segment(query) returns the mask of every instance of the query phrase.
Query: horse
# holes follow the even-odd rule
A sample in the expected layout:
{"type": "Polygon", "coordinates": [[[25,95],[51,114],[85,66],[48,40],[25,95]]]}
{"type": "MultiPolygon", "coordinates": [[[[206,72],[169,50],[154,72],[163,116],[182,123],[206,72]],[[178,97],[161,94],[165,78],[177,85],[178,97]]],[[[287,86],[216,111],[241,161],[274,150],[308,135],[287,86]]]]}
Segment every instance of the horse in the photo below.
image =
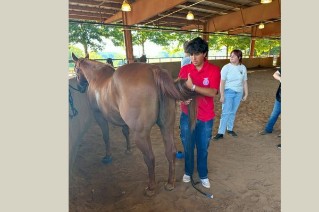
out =
{"type": "MultiPolygon", "coordinates": [[[[144,161],[148,169],[148,173],[149,181],[144,193],[148,196],[155,195],[155,159],[151,144],[150,134],[152,127],[156,124],[159,126],[165,147],[165,153],[169,166],[169,171],[167,183],[165,185],[165,189],[170,191],[174,189],[175,185],[175,161],[176,147],[173,139],[175,119],[176,100],[184,101],[188,99],[196,97],[196,93],[188,89],[185,84],[186,80],[182,79],[178,79],[174,81],[168,71],[155,65],[144,63],[132,63],[124,65],[115,70],[113,67],[101,62],[89,59],[88,55],[83,58],[77,58],[72,52],[72,57],[75,63],[75,70],[78,89],[82,92],[87,92],[89,103],[95,118],[102,131],[104,141],[106,150],[106,154],[102,161],[105,163],[110,163],[112,159],[110,150],[108,122],[121,127],[127,143],[127,152],[131,151],[131,147],[130,142],[134,142],[143,155],[144,161]]],[[[193,124],[196,122],[196,103],[191,106],[190,116],[193,124]]]]}

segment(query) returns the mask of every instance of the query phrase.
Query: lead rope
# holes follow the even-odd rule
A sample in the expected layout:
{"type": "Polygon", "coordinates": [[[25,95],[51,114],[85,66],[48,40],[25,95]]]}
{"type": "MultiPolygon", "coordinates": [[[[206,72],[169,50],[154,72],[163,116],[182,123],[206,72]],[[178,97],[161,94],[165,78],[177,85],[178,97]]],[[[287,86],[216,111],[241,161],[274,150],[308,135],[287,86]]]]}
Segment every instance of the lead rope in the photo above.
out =
{"type": "MultiPolygon", "coordinates": [[[[71,112],[69,112],[69,118],[71,118],[71,119],[75,117],[78,113],[78,112],[74,106],[73,102],[72,93],[71,95],[71,91],[69,88],[69,107],[71,112]]],[[[69,86],[69,87],[75,90],[79,91],[79,90],[75,88],[70,85],[69,86]]]]}

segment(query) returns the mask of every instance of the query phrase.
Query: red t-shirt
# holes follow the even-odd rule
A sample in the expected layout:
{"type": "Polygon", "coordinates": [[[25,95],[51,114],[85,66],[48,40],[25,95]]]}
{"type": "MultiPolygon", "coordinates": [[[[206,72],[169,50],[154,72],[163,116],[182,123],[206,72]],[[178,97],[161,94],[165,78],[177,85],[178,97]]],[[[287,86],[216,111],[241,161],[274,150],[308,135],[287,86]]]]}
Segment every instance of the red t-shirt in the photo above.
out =
{"type": "MultiPolygon", "coordinates": [[[[202,68],[199,72],[193,64],[189,64],[182,67],[179,73],[179,78],[188,79],[188,73],[190,73],[190,76],[193,82],[196,86],[212,88],[219,90],[221,76],[219,67],[210,63],[206,59],[202,68]]],[[[209,121],[215,117],[214,108],[214,101],[213,97],[203,96],[199,96],[195,99],[197,100],[198,108],[197,119],[201,121],[209,121]]],[[[184,103],[181,103],[181,110],[186,114],[188,114],[187,107],[184,103]]]]}

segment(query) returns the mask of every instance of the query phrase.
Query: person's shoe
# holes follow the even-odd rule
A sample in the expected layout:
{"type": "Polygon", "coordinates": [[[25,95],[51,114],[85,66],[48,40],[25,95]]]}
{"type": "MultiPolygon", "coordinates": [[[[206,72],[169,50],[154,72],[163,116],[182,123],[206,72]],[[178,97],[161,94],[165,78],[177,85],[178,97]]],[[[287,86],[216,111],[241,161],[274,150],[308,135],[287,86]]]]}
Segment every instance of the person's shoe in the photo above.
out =
{"type": "Polygon", "coordinates": [[[237,134],[233,131],[231,131],[227,130],[227,133],[232,136],[235,137],[237,137],[237,134]]]}
{"type": "Polygon", "coordinates": [[[210,188],[210,183],[208,178],[204,179],[201,179],[201,184],[206,188],[210,188]]]}
{"type": "Polygon", "coordinates": [[[259,132],[260,135],[264,135],[269,134],[272,132],[268,132],[265,130],[263,130],[259,132]]]}
{"type": "Polygon", "coordinates": [[[187,183],[191,181],[189,180],[191,180],[189,175],[184,174],[183,177],[183,182],[187,183]]]}
{"type": "Polygon", "coordinates": [[[215,134],[217,135],[212,138],[215,140],[223,139],[223,134],[215,134]]]}
{"type": "Polygon", "coordinates": [[[277,148],[281,149],[281,144],[279,144],[278,143],[277,148]]]}

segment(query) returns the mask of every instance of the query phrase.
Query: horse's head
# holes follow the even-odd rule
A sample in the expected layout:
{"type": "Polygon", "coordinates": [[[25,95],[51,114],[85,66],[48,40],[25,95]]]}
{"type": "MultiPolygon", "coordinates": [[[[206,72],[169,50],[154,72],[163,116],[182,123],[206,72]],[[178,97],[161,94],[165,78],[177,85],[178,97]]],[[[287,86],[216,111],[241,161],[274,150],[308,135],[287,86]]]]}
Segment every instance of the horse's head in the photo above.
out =
{"type": "Polygon", "coordinates": [[[83,72],[83,71],[80,66],[82,61],[89,58],[89,57],[88,53],[85,58],[82,58],[78,59],[72,52],[72,57],[75,64],[74,69],[74,70],[76,74],[77,86],[80,92],[83,93],[85,92],[88,86],[88,82],[83,72]]]}

